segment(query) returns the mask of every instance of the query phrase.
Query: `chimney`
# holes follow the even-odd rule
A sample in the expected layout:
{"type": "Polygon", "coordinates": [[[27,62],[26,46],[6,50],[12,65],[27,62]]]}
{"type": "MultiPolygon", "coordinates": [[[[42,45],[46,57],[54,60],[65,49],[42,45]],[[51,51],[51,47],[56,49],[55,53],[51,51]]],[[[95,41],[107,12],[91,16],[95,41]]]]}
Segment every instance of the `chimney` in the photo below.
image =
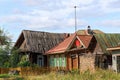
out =
{"type": "Polygon", "coordinates": [[[90,26],[88,26],[87,31],[87,32],[89,35],[93,35],[93,31],[91,30],[90,26]]]}
{"type": "Polygon", "coordinates": [[[66,38],[70,37],[70,33],[65,33],[65,38],[66,38]]]}

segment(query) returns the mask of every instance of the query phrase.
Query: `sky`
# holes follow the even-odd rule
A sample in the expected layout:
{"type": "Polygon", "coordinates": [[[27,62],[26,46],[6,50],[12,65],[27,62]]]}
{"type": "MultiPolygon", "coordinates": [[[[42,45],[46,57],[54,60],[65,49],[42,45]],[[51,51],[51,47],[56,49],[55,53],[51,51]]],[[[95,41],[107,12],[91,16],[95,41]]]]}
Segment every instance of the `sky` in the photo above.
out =
{"type": "Polygon", "coordinates": [[[17,40],[22,30],[28,30],[41,31],[59,33],[71,33],[75,32],[75,11],[74,6],[77,6],[76,10],[77,24],[77,30],[83,29],[87,29],[87,26],[90,25],[91,27],[91,29],[97,29],[102,31],[106,33],[120,33],[120,0],[0,0],[0,26],[10,34],[13,41],[14,42],[17,40]]]}

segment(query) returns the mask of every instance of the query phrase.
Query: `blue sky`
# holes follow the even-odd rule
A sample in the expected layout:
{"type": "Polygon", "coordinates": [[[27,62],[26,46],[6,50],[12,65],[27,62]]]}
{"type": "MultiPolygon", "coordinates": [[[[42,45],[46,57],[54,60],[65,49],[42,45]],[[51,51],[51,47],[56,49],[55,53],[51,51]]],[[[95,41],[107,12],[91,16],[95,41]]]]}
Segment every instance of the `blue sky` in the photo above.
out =
{"type": "Polygon", "coordinates": [[[57,33],[66,32],[74,32],[74,8],[73,8],[76,4],[77,8],[77,29],[86,29],[88,25],[90,25],[92,29],[98,29],[104,32],[109,33],[120,33],[120,0],[0,0],[0,26],[9,32],[13,41],[17,41],[16,40],[19,36],[22,30],[33,30],[51,32],[59,32],[57,33]]]}

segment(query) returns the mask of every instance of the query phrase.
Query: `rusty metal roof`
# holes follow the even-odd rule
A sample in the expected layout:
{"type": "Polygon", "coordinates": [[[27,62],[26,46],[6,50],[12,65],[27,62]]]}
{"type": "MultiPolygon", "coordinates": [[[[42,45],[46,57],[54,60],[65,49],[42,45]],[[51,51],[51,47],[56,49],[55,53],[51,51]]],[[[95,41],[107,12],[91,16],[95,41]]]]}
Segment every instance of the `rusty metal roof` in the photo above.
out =
{"type": "Polygon", "coordinates": [[[78,36],[80,40],[81,40],[85,47],[85,48],[89,48],[88,47],[93,36],[91,35],[80,35],[78,36]]]}
{"type": "Polygon", "coordinates": [[[107,54],[112,53],[106,49],[108,48],[118,46],[120,42],[120,34],[96,34],[94,35],[102,50],[105,54],[107,54]]]}
{"type": "MultiPolygon", "coordinates": [[[[73,45],[75,39],[77,39],[77,36],[81,42],[82,42],[85,47],[85,48],[89,48],[88,47],[93,36],[89,35],[76,35],[76,33],[72,35],[66,39],[58,45],[55,47],[46,52],[46,54],[50,54],[63,53],[69,51],[70,51],[71,47],[71,45],[73,45]]],[[[78,50],[81,48],[76,48],[78,50]]]]}
{"type": "Polygon", "coordinates": [[[61,53],[65,52],[71,43],[74,39],[76,35],[77,34],[74,34],[72,35],[71,36],[67,38],[62,42],[53,48],[46,52],[46,54],[61,53]]]}
{"type": "MultiPolygon", "coordinates": [[[[77,35],[88,35],[87,30],[79,30],[75,33],[77,33],[77,35]]],[[[92,30],[94,34],[102,34],[105,33],[99,30],[92,30]]]]}
{"type": "Polygon", "coordinates": [[[15,45],[13,46],[19,48],[20,48],[20,47],[24,41],[25,40],[26,41],[27,51],[26,52],[40,53],[44,53],[43,54],[50,49],[57,45],[65,39],[66,35],[66,33],[52,33],[48,32],[36,31],[27,30],[23,30],[20,35],[15,45]]]}

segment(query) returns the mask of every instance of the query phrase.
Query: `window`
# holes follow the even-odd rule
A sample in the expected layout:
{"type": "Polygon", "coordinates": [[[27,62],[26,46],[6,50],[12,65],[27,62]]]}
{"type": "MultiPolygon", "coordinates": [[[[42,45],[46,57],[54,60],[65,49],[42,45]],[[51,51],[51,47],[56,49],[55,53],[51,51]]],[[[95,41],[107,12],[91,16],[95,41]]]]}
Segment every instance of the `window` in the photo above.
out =
{"type": "Polygon", "coordinates": [[[59,64],[60,61],[59,60],[59,55],[56,55],[56,67],[57,67],[61,66],[59,64]]]}
{"type": "Polygon", "coordinates": [[[66,67],[66,60],[65,55],[62,55],[62,63],[61,67],[66,67]]]}
{"type": "Polygon", "coordinates": [[[54,67],[54,57],[52,56],[50,56],[50,67],[54,67]]]}
{"type": "Polygon", "coordinates": [[[65,55],[62,55],[58,56],[60,55],[55,55],[55,58],[52,54],[50,57],[50,67],[66,67],[66,60],[65,55]]]}

